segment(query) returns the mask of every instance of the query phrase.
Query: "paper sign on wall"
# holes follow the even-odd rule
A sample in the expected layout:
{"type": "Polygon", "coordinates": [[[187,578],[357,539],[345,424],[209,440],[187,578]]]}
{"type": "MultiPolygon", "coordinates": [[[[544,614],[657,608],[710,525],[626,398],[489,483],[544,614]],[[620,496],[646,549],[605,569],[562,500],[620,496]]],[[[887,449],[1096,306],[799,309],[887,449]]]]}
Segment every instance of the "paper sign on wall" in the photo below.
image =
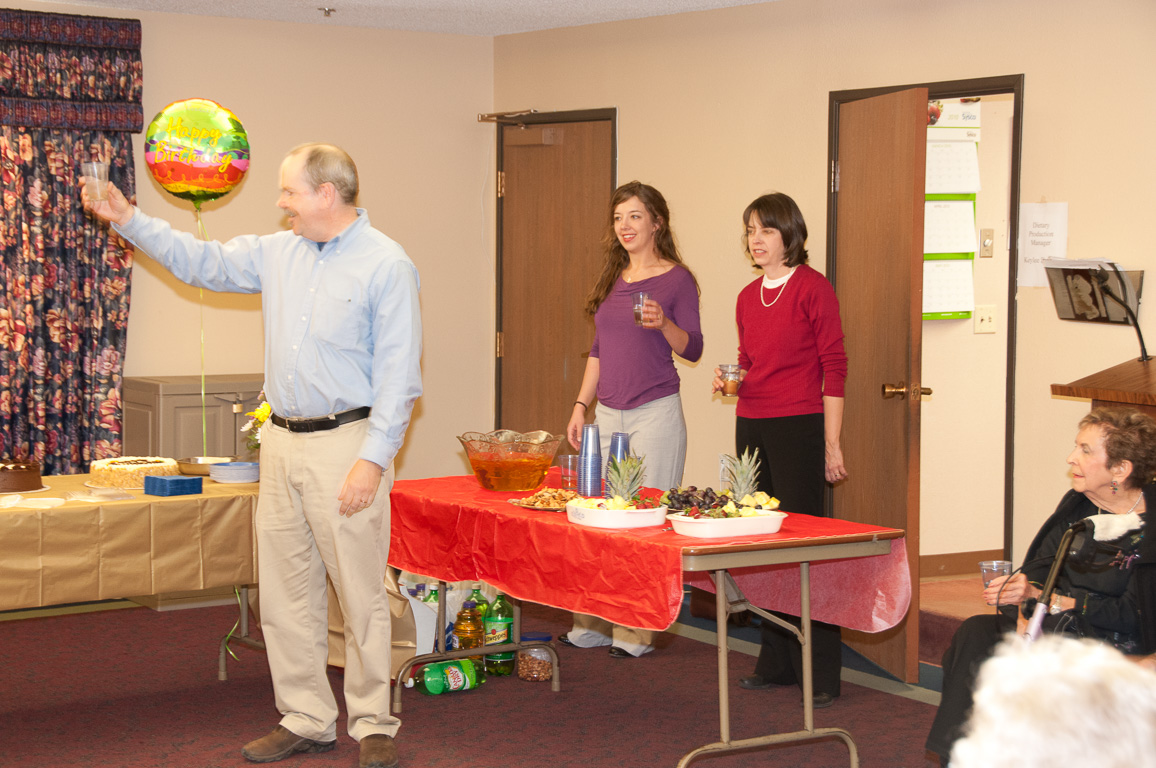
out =
{"type": "Polygon", "coordinates": [[[1044,259],[1065,259],[1067,254],[1068,203],[1036,203],[1020,205],[1020,228],[1018,248],[1019,258],[1017,287],[1046,287],[1048,282],[1042,263],[1044,259]]]}

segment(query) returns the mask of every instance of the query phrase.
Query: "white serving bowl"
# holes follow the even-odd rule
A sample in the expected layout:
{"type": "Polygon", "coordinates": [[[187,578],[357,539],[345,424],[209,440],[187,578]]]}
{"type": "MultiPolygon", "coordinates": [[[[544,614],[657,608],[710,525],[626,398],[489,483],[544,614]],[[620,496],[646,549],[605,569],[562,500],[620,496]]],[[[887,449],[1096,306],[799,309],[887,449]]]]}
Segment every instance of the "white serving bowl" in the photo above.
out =
{"type": "Polygon", "coordinates": [[[720,538],[773,533],[778,532],[787,513],[777,510],[764,514],[745,517],[725,518],[691,518],[682,513],[670,514],[665,517],[672,523],[675,532],[681,535],[702,538],[720,538]]]}
{"type": "Polygon", "coordinates": [[[583,507],[569,503],[566,507],[568,520],[573,523],[590,527],[615,529],[648,527],[662,525],[667,516],[667,506],[645,509],[612,510],[583,507]]]}

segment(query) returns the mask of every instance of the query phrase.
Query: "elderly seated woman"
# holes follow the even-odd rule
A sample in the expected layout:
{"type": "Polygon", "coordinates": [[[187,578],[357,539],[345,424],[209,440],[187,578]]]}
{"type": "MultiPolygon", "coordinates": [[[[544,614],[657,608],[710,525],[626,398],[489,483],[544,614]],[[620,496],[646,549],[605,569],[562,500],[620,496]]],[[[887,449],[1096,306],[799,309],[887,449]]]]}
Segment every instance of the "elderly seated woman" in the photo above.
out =
{"type": "MultiPolygon", "coordinates": [[[[971,617],[960,626],[943,658],[943,690],[941,703],[926,742],[927,749],[938,754],[944,766],[972,706],[972,693],[978,668],[989,657],[1005,633],[1017,630],[1018,605],[1038,599],[1064,533],[1073,523],[1096,514],[1127,515],[1138,512],[1142,521],[1149,506],[1156,508],[1156,421],[1134,408],[1096,408],[1080,421],[1075,447],[1068,457],[1072,486],[1029,546],[1022,571],[1009,577],[996,577],[982,592],[988,605],[1011,606],[995,613],[971,617]]],[[[1129,655],[1156,652],[1156,632],[1152,626],[1156,601],[1156,549],[1143,524],[1119,543],[1128,556],[1116,548],[1089,562],[1069,557],[1058,577],[1043,630],[1102,641],[1129,655]]]]}

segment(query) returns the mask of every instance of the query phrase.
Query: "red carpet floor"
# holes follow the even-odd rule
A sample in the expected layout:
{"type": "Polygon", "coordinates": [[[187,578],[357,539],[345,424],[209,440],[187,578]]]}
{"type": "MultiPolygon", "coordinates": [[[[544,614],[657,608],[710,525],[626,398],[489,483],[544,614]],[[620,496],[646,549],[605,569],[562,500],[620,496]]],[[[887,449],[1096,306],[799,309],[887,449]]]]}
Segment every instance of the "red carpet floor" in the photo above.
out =
{"type": "MultiPolygon", "coordinates": [[[[265,654],[239,647],[240,662],[230,660],[228,682],[216,680],[216,644],[236,618],[235,608],[208,608],[163,612],[139,608],[0,623],[0,766],[7,768],[210,768],[247,766],[239,747],[271,730],[277,721],[265,654]]],[[[477,692],[429,697],[405,690],[398,743],[403,768],[589,768],[593,766],[673,767],[687,750],[718,739],[715,647],[665,634],[657,651],[637,660],[614,660],[604,650],[560,648],[563,691],[553,694],[548,684],[493,678],[477,692]]],[[[932,706],[844,683],[842,696],[832,708],[816,711],[816,726],[846,727],[857,740],[861,766],[932,768],[922,744],[935,710],[932,706]]],[[[745,691],[732,686],[732,739],[803,726],[797,688],[745,691]]],[[[800,766],[819,768],[848,765],[847,749],[835,739],[700,759],[703,767],[800,766]]],[[[344,732],[343,712],[337,749],[327,754],[293,757],[279,766],[357,766],[357,746],[344,732]]],[[[558,633],[569,628],[569,615],[552,609],[526,606],[524,628],[558,633]]],[[[753,658],[731,652],[731,683],[752,670],[753,658]]],[[[331,670],[331,681],[340,693],[341,670],[331,670]]]]}

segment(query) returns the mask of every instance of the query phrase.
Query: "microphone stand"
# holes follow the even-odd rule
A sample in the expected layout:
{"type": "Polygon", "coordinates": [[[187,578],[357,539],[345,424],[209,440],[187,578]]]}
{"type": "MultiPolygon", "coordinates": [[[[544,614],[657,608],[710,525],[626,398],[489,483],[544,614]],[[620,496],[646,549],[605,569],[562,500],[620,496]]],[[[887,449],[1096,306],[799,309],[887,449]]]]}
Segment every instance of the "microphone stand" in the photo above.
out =
{"type": "MultiPolygon", "coordinates": [[[[1094,273],[1102,293],[1120,305],[1125,311],[1137,333],[1141,350],[1140,362],[1145,362],[1151,359],[1146,350],[1145,344],[1137,317],[1129,305],[1114,294],[1107,286],[1109,278],[1105,271],[1102,267],[1094,273]]],[[[1113,269],[1122,287],[1124,286],[1123,277],[1117,265],[1113,264],[1113,269]]]]}
{"type": "Polygon", "coordinates": [[[1023,636],[1024,640],[1030,643],[1038,639],[1042,633],[1042,624],[1049,610],[1050,600],[1063,565],[1067,557],[1070,544],[1076,533],[1078,525],[1074,525],[1065,531],[1059,543],[1059,547],[1046,580],[1040,597],[1037,601],[1027,628],[1023,636]]]}

